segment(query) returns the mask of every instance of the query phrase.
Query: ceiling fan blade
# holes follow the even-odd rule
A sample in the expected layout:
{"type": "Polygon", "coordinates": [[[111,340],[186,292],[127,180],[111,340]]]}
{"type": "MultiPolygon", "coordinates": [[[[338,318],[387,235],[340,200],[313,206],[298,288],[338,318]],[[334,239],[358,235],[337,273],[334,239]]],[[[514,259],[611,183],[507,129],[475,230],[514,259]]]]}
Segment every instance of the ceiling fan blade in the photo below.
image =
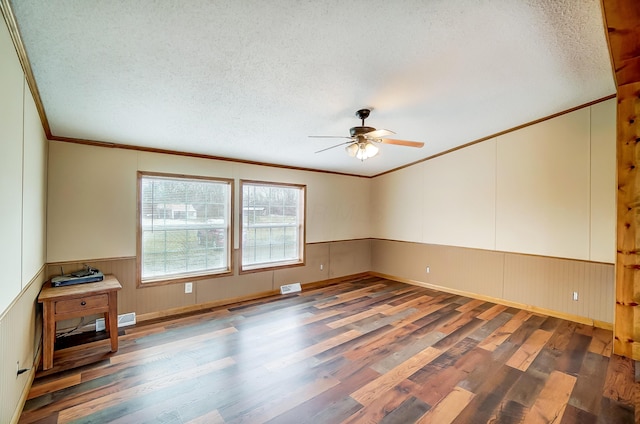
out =
{"type": "Polygon", "coordinates": [[[345,138],[352,139],[352,137],[344,136],[320,136],[310,135],[309,138],[345,138]]]}
{"type": "Polygon", "coordinates": [[[375,130],[367,133],[363,135],[369,138],[379,138],[395,134],[395,132],[389,130],[383,129],[378,129],[380,130],[375,130]]]}
{"type": "Polygon", "coordinates": [[[342,146],[344,145],[353,143],[353,141],[347,141],[349,142],[345,142],[325,148],[315,152],[316,153],[318,153],[326,151],[332,149],[336,147],[342,146]]]}
{"type": "Polygon", "coordinates": [[[405,146],[412,147],[421,148],[425,145],[424,144],[423,142],[418,142],[405,140],[389,139],[380,139],[376,141],[378,141],[385,144],[391,144],[405,146]]]}

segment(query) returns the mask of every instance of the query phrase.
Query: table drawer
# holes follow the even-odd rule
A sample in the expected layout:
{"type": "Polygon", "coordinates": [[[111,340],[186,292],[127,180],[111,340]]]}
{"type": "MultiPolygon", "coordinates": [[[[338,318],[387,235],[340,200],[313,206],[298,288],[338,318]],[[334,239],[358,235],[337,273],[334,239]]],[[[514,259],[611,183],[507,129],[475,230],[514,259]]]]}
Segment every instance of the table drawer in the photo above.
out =
{"type": "Polygon", "coordinates": [[[90,296],[86,297],[60,301],[55,302],[55,314],[61,314],[94,309],[96,308],[107,307],[109,303],[108,294],[99,294],[101,295],[90,296]]]}

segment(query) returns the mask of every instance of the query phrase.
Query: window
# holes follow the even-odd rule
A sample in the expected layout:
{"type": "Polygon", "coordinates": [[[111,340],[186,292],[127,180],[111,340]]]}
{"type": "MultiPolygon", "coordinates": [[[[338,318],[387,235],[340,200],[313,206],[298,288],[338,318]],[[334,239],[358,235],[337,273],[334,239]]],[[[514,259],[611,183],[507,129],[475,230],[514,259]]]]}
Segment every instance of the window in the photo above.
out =
{"type": "Polygon", "coordinates": [[[305,236],[304,226],[305,216],[305,186],[248,181],[241,181],[241,202],[242,206],[241,219],[241,271],[247,271],[270,267],[280,267],[303,264],[305,236]]]}
{"type": "Polygon", "coordinates": [[[183,281],[195,277],[229,273],[231,269],[231,211],[232,181],[219,179],[138,172],[138,202],[139,224],[138,239],[139,281],[143,283],[163,281],[183,281]]]}

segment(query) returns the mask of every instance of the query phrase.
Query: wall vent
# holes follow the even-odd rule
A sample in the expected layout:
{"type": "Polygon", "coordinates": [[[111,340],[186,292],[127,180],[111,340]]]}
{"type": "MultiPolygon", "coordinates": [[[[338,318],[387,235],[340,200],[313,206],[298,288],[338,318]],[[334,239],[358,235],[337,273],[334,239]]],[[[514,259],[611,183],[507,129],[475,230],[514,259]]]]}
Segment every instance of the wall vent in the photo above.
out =
{"type": "MultiPolygon", "coordinates": [[[[118,327],[123,327],[132,325],[136,324],[136,316],[135,312],[131,312],[133,313],[129,313],[123,314],[118,316],[118,327]]],[[[95,323],[96,329],[95,331],[101,331],[105,330],[105,322],[104,318],[98,318],[95,323]]]]}
{"type": "Polygon", "coordinates": [[[301,287],[300,283],[294,283],[292,284],[282,285],[280,288],[280,293],[283,294],[288,294],[292,293],[299,292],[301,291],[301,287]]]}

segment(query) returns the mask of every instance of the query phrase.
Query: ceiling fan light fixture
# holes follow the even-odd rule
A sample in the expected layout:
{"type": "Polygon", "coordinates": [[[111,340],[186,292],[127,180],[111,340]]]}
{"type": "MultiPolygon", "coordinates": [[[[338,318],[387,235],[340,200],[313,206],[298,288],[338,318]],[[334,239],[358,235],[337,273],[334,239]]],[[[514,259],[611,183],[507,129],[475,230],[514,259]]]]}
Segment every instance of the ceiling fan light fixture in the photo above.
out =
{"type": "Polygon", "coordinates": [[[357,143],[353,143],[345,147],[346,152],[347,152],[350,157],[355,157],[359,150],[359,147],[357,143]]]}
{"type": "Polygon", "coordinates": [[[369,141],[369,142],[366,143],[365,147],[365,151],[368,156],[369,157],[373,157],[378,154],[379,150],[379,148],[369,141]]]}

